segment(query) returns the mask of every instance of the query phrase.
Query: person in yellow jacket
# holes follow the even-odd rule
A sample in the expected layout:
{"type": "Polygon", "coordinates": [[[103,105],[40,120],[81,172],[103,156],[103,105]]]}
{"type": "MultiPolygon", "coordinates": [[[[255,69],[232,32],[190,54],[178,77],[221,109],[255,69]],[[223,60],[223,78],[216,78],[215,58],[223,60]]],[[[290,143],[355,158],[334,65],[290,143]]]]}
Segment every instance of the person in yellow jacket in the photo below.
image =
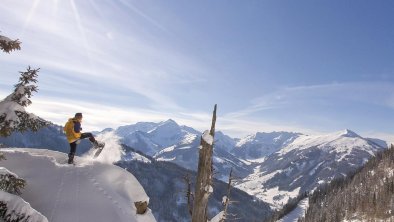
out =
{"type": "Polygon", "coordinates": [[[68,164],[73,164],[74,162],[74,156],[76,151],[77,145],[80,141],[82,139],[89,138],[90,142],[94,145],[94,148],[100,148],[104,145],[102,144],[97,142],[92,133],[81,133],[82,129],[81,125],[82,117],[83,119],[82,113],[76,113],[74,117],[75,118],[70,118],[65,125],[64,130],[68,141],[70,145],[70,151],[68,157],[69,157],[68,162],[68,164]]]}

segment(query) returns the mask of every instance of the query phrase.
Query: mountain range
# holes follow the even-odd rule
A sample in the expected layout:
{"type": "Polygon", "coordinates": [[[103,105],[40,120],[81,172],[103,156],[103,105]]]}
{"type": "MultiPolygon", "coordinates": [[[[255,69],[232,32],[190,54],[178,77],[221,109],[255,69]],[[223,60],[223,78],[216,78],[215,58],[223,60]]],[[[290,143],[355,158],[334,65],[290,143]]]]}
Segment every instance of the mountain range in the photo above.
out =
{"type": "MultiPolygon", "coordinates": [[[[386,142],[378,139],[364,138],[349,129],[323,135],[308,135],[292,132],[276,132],[266,133],[258,132],[240,139],[230,137],[219,131],[215,133],[214,152],[214,165],[216,178],[226,181],[231,167],[237,177],[236,187],[270,204],[274,208],[278,208],[299,194],[313,190],[323,183],[328,183],[335,178],[344,176],[360,167],[377,152],[387,147],[386,142]]],[[[139,123],[120,127],[112,131],[121,138],[122,143],[146,154],[158,161],[172,162],[190,170],[196,170],[198,161],[198,148],[202,133],[189,127],[179,125],[172,119],[157,123],[139,123]]]]}
{"type": "MultiPolygon", "coordinates": [[[[216,179],[227,181],[229,172],[231,168],[238,179],[234,186],[270,204],[272,208],[277,209],[289,200],[304,192],[312,191],[322,184],[327,183],[338,177],[342,177],[361,166],[378,151],[387,147],[386,142],[378,139],[365,138],[350,130],[343,130],[337,132],[321,135],[306,135],[294,132],[273,132],[267,133],[259,132],[239,139],[228,136],[219,131],[215,132],[214,145],[214,154],[213,159],[216,179]]],[[[141,122],[112,129],[106,129],[102,132],[111,132],[120,138],[121,143],[143,153],[156,161],[171,162],[189,170],[196,171],[198,160],[198,148],[202,133],[190,127],[178,125],[174,120],[169,119],[158,123],[150,122],[141,122]]],[[[30,140],[21,135],[12,135],[6,139],[0,138],[0,142],[11,146],[10,141],[20,141],[19,137],[24,137],[24,147],[31,145],[36,148],[39,144],[28,144],[30,140]]],[[[58,128],[54,127],[51,131],[53,138],[62,139],[58,128]]],[[[122,159],[128,160],[133,154],[126,152],[122,159]]]]}

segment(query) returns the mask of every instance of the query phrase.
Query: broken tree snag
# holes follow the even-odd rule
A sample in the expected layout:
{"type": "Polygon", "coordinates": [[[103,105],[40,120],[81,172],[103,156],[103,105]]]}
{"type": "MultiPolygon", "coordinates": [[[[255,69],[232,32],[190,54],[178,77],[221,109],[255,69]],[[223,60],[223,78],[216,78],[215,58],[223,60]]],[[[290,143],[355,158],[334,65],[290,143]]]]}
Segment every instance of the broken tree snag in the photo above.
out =
{"type": "Polygon", "coordinates": [[[199,149],[199,158],[197,174],[197,178],[195,188],[195,194],[193,204],[192,222],[207,222],[207,207],[209,195],[213,192],[212,181],[212,172],[213,174],[212,165],[213,142],[215,132],[216,114],[217,105],[215,105],[214,108],[211,127],[210,131],[206,130],[202,136],[199,149]]]}
{"type": "Polygon", "coordinates": [[[139,202],[134,202],[135,206],[137,210],[137,214],[145,214],[146,210],[147,212],[147,208],[148,204],[147,201],[137,201],[139,202]]]}
{"type": "Polygon", "coordinates": [[[192,203],[193,205],[193,200],[194,196],[191,190],[191,184],[192,186],[190,176],[189,174],[186,174],[183,178],[186,184],[187,188],[185,195],[186,195],[187,201],[188,209],[190,216],[192,216],[192,212],[193,208],[192,203]]]}
{"type": "Polygon", "coordinates": [[[210,133],[211,136],[214,137],[215,132],[216,116],[217,104],[215,104],[214,108],[212,121],[210,133]]]}
{"type": "Polygon", "coordinates": [[[227,186],[227,195],[223,197],[222,202],[222,203],[224,207],[223,212],[223,216],[220,220],[220,222],[224,222],[227,218],[228,212],[227,212],[229,204],[230,204],[230,193],[232,185],[233,180],[232,173],[233,169],[231,168],[229,176],[229,178],[227,186]]]}

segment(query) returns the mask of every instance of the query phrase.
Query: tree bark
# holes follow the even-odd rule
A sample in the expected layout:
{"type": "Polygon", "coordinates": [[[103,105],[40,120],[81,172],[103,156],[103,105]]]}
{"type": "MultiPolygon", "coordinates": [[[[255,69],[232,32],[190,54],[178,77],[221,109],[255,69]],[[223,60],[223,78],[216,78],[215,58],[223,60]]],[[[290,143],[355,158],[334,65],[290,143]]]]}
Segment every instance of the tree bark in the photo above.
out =
{"type": "Polygon", "coordinates": [[[228,207],[230,203],[230,195],[232,184],[232,179],[233,181],[232,174],[232,168],[231,168],[229,176],[229,178],[227,186],[227,193],[226,198],[222,204],[224,205],[223,216],[224,217],[220,219],[220,222],[225,222],[225,221],[227,218],[228,212],[227,214],[228,207]]]}
{"type": "Polygon", "coordinates": [[[215,132],[216,114],[217,105],[215,105],[213,113],[211,128],[208,134],[212,137],[211,141],[205,141],[207,130],[201,138],[199,153],[199,160],[198,167],[194,201],[193,205],[192,222],[207,222],[207,209],[208,199],[213,190],[212,185],[212,164],[213,144],[213,140],[215,132]]]}

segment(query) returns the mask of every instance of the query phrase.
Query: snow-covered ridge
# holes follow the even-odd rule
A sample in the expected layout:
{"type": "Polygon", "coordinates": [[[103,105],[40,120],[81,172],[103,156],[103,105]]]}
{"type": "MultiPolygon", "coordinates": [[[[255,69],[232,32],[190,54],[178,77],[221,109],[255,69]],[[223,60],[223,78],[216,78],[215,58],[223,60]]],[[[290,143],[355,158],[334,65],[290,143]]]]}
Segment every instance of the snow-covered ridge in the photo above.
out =
{"type": "Polygon", "coordinates": [[[340,131],[323,135],[301,135],[291,143],[286,146],[279,151],[281,155],[285,154],[295,149],[299,150],[306,149],[313,147],[329,150],[336,151],[337,153],[341,153],[350,154],[354,148],[359,148],[369,152],[373,156],[375,150],[373,146],[371,146],[370,141],[347,129],[340,131]]]}
{"type": "Polygon", "coordinates": [[[249,175],[238,182],[237,187],[271,204],[272,208],[277,208],[287,202],[288,198],[297,196],[299,192],[303,192],[312,190],[321,184],[330,182],[334,177],[343,176],[347,173],[361,166],[378,151],[385,148],[374,142],[364,138],[349,130],[343,130],[338,132],[322,135],[300,135],[291,143],[268,156],[259,164],[254,168],[254,172],[249,175]]]}
{"type": "Polygon", "coordinates": [[[259,132],[247,136],[239,140],[231,151],[234,154],[241,157],[252,161],[259,160],[276,152],[287,145],[291,143],[302,134],[298,133],[286,132],[274,132],[266,133],[259,132]]]}
{"type": "Polygon", "coordinates": [[[240,147],[248,143],[252,142],[257,143],[255,142],[262,143],[277,143],[282,142],[286,143],[291,142],[291,137],[296,137],[303,134],[298,133],[284,132],[273,132],[267,133],[261,132],[257,132],[257,133],[249,135],[239,140],[236,144],[237,147],[240,147]]]}
{"type": "Polygon", "coordinates": [[[113,165],[100,163],[87,158],[77,157],[76,159],[77,165],[66,165],[67,155],[59,152],[41,149],[21,149],[14,148],[10,149],[1,149],[8,159],[0,161],[3,166],[26,180],[27,184],[21,196],[26,201],[35,209],[40,212],[52,222],[61,221],[137,221],[145,222],[155,221],[154,217],[149,209],[145,214],[139,216],[136,212],[135,202],[149,202],[149,198],[142,187],[133,175],[123,169],[113,165]]]}

